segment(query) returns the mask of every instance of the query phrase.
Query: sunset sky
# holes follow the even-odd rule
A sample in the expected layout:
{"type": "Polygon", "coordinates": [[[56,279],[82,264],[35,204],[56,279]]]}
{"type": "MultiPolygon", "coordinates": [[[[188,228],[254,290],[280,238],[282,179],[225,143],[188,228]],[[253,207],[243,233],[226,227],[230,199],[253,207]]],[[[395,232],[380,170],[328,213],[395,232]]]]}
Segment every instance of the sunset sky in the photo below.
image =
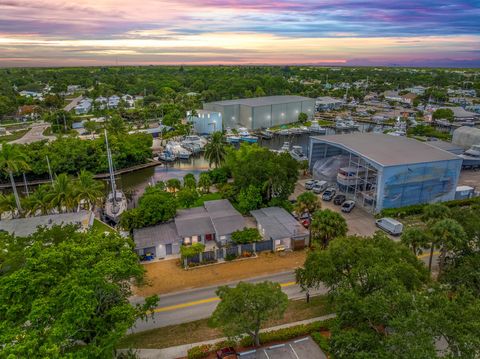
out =
{"type": "Polygon", "coordinates": [[[84,0],[70,1],[48,0],[0,0],[0,66],[40,66],[181,64],[286,64],[365,65],[452,66],[480,67],[480,1],[443,1],[333,0],[305,1],[203,0],[175,1],[137,0],[84,0]]]}

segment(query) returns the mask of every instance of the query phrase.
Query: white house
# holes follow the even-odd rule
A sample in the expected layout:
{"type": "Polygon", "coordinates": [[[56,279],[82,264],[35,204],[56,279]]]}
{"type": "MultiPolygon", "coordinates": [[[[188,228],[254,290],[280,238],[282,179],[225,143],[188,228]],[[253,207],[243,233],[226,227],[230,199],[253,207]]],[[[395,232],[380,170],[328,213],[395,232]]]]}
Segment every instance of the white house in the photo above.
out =
{"type": "Polygon", "coordinates": [[[78,115],[86,114],[91,111],[92,107],[92,99],[87,98],[82,100],[75,106],[75,113],[78,115]]]}
{"type": "Polygon", "coordinates": [[[117,108],[119,104],[120,100],[120,97],[116,96],[118,95],[114,95],[108,98],[108,102],[107,104],[108,108],[112,109],[113,108],[117,108]]]}

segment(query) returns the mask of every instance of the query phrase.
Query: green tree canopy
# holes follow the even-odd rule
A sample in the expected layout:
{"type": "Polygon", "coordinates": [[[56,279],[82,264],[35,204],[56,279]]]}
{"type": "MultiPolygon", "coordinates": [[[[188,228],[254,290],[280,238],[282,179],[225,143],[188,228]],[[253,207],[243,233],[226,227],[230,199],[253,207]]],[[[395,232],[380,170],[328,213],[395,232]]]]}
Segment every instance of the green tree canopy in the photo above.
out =
{"type": "Polygon", "coordinates": [[[2,348],[2,356],[39,358],[44,357],[111,357],[119,340],[138,318],[145,317],[146,313],[159,300],[156,296],[147,299],[144,305],[133,306],[128,299],[132,295],[130,283],[142,284],[144,270],[133,250],[133,244],[130,240],[114,234],[79,233],[73,226],[63,228],[55,227],[49,230],[41,230],[27,239],[13,237],[6,234],[1,234],[0,245],[3,253],[8,248],[8,259],[0,257],[0,344],[2,348]]]}
{"type": "Polygon", "coordinates": [[[347,224],[343,216],[337,212],[327,209],[313,213],[312,220],[310,225],[311,239],[313,243],[319,243],[322,248],[326,248],[333,239],[344,236],[347,234],[348,229],[347,224]]]}
{"type": "Polygon", "coordinates": [[[220,302],[214,312],[210,320],[211,324],[222,329],[226,336],[231,337],[236,337],[246,334],[251,336],[256,346],[260,346],[259,337],[259,332],[262,325],[268,320],[281,318],[285,312],[288,302],[287,294],[283,293],[279,284],[270,282],[264,282],[255,284],[249,283],[241,282],[235,287],[222,286],[215,292],[220,299],[220,302]]]}

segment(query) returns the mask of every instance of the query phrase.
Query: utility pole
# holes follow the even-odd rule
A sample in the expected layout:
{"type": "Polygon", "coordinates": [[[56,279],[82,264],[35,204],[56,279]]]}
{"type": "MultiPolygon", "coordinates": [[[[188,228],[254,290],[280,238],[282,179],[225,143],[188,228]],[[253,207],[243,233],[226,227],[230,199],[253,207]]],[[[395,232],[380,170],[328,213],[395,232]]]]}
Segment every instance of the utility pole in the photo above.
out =
{"type": "Polygon", "coordinates": [[[29,192],[27,183],[26,178],[26,176],[24,172],[23,173],[23,177],[25,189],[26,196],[29,197],[29,192]]]}
{"type": "Polygon", "coordinates": [[[48,169],[49,171],[49,175],[52,186],[53,186],[53,179],[52,172],[49,160],[48,155],[46,157],[48,169]]]}
{"type": "Polygon", "coordinates": [[[65,113],[63,113],[64,128],[65,132],[67,132],[67,128],[65,116],[65,113]]]}

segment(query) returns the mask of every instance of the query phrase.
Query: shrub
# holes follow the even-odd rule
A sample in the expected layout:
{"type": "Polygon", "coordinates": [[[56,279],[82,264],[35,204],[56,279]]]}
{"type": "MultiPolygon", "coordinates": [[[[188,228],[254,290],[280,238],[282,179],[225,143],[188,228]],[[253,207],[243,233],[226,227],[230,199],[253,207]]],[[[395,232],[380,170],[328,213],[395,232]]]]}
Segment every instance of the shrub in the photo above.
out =
{"type": "Polygon", "coordinates": [[[231,238],[234,243],[239,244],[246,244],[256,242],[261,240],[261,236],[257,228],[246,228],[246,227],[242,230],[238,230],[232,233],[232,234],[231,238]]]}
{"type": "Polygon", "coordinates": [[[181,254],[182,258],[189,258],[194,256],[203,252],[205,248],[205,245],[201,243],[195,243],[189,246],[182,245],[180,249],[181,254]]]}
{"type": "Polygon", "coordinates": [[[213,184],[226,183],[230,175],[229,171],[225,168],[217,168],[209,171],[208,172],[213,184]]]}
{"type": "Polygon", "coordinates": [[[208,357],[209,355],[213,350],[213,345],[209,345],[205,344],[206,345],[195,346],[188,350],[187,354],[187,358],[190,359],[202,359],[208,357]]]}
{"type": "MultiPolygon", "coordinates": [[[[414,215],[422,214],[424,209],[428,204],[418,204],[409,206],[397,208],[391,208],[383,209],[377,216],[377,218],[385,217],[402,218],[414,215]]],[[[476,204],[480,204],[480,197],[474,197],[474,198],[455,200],[444,202],[442,204],[450,208],[468,206],[476,204]]]]}
{"type": "Polygon", "coordinates": [[[226,261],[231,261],[237,258],[237,255],[233,254],[227,254],[225,258],[226,261]]]}
{"type": "Polygon", "coordinates": [[[319,332],[314,332],[310,334],[313,340],[325,353],[329,353],[330,351],[330,345],[328,339],[319,332]]]}

